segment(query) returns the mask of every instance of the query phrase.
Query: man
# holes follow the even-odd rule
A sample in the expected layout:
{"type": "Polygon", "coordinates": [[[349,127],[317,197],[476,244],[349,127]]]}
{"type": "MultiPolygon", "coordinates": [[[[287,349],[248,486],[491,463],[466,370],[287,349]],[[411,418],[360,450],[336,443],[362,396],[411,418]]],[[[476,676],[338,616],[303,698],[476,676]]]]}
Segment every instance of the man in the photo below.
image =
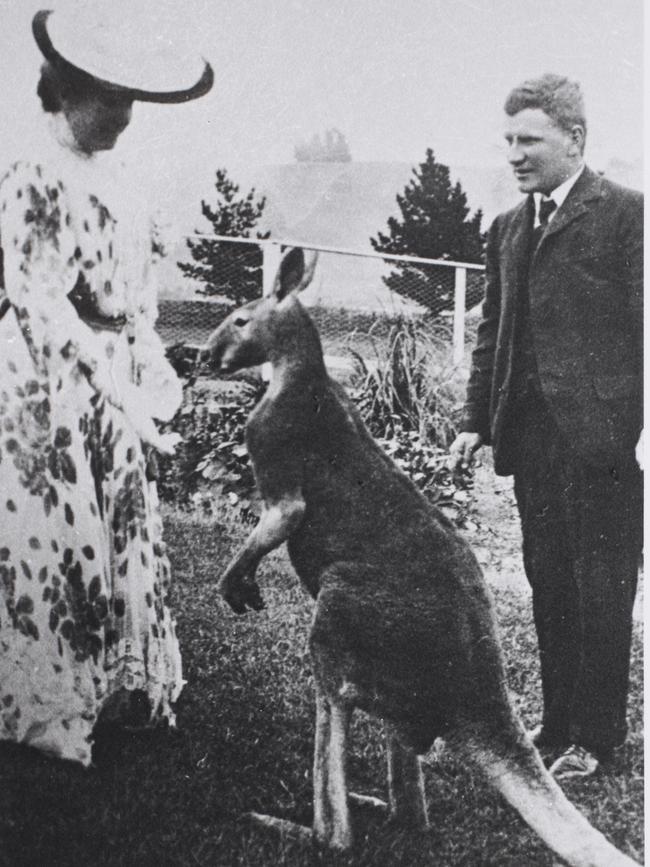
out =
{"type": "Polygon", "coordinates": [[[497,218],[489,231],[486,259],[486,294],[471,367],[462,431],[450,448],[453,466],[467,465],[482,444],[492,444],[496,474],[514,474],[514,488],[522,526],[524,566],[533,591],[533,610],[540,652],[544,709],[541,724],[530,734],[538,747],[556,758],[550,769],[558,779],[591,776],[625,739],[632,612],[642,540],[642,474],[634,455],[642,427],[642,272],[643,202],[641,194],[611,183],[586,167],[583,161],[586,125],[580,86],[560,76],[548,74],[513,89],[505,103],[508,158],[525,201],[497,218]]]}

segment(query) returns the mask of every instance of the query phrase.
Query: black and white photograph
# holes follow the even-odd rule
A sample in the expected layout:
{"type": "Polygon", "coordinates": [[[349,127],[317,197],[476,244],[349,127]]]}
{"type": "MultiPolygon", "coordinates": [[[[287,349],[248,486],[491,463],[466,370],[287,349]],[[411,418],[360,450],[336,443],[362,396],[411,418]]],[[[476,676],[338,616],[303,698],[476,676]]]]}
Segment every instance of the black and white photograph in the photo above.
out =
{"type": "Polygon", "coordinates": [[[0,867],[557,867],[633,867],[644,863],[643,556],[644,524],[644,3],[633,0],[0,0],[0,674],[0,867]]]}

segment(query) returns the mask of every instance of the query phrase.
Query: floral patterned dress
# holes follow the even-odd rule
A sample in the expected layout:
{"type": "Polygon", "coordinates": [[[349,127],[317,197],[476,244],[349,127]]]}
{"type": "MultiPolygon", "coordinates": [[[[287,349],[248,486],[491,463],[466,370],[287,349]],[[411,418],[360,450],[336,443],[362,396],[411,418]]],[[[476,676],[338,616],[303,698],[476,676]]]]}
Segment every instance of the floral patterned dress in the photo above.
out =
{"type": "Polygon", "coordinates": [[[25,743],[63,758],[89,764],[93,727],[101,710],[118,717],[133,696],[146,697],[144,722],[173,718],[172,706],[182,687],[181,661],[173,621],[166,603],[170,577],[162,539],[156,489],[147,472],[148,445],[164,446],[152,418],[170,419],[181,401],[181,387],[154,330],[156,298],[150,271],[150,236],[130,201],[120,203],[113,178],[95,181],[96,157],[84,158],[59,140],[42,160],[15,163],[0,182],[0,241],[3,256],[0,298],[0,738],[25,743]]]}

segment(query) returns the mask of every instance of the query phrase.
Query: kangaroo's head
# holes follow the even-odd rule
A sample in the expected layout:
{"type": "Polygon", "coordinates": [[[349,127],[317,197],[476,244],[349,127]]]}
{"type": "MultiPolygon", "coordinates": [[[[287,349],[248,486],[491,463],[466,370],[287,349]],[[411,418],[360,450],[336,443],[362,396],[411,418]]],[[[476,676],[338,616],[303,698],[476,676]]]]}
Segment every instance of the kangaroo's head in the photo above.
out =
{"type": "Polygon", "coordinates": [[[283,257],[275,280],[272,294],[248,303],[232,312],[210,336],[202,353],[202,359],[213,370],[223,373],[231,373],[244,368],[261,364],[270,360],[280,352],[289,338],[289,333],[299,327],[296,312],[300,305],[295,303],[295,295],[307,287],[312,279],[317,258],[315,254],[309,264],[305,266],[305,257],[301,248],[292,248],[283,257]]]}

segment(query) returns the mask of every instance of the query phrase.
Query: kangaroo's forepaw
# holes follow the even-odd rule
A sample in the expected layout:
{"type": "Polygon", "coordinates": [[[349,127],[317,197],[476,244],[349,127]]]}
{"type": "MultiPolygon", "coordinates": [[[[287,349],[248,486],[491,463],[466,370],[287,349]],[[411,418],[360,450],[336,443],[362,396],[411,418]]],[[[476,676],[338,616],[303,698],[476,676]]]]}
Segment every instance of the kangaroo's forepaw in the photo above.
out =
{"type": "Polygon", "coordinates": [[[230,584],[223,585],[220,589],[225,600],[236,614],[244,614],[248,609],[259,611],[265,608],[265,604],[258,585],[255,581],[241,581],[234,585],[230,584]]]}

